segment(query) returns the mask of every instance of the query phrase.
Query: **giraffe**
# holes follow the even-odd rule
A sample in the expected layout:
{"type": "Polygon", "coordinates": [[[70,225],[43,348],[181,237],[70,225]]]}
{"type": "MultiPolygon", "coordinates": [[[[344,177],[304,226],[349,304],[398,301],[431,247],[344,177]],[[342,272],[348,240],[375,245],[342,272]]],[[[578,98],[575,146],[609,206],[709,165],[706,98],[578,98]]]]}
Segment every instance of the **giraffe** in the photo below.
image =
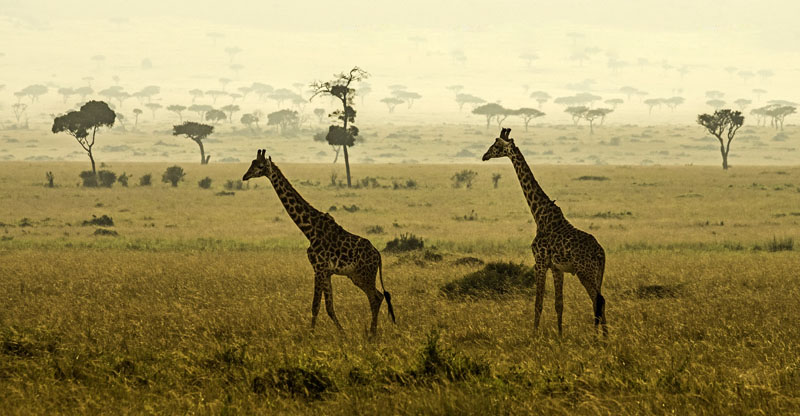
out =
{"type": "Polygon", "coordinates": [[[481,160],[486,161],[494,158],[507,157],[511,160],[535,221],[537,231],[531,247],[535,261],[534,269],[536,288],[534,323],[534,330],[538,329],[541,314],[546,275],[548,269],[552,271],[555,291],[555,305],[559,337],[562,333],[563,291],[563,276],[565,272],[576,275],[586,290],[593,304],[595,329],[601,324],[604,337],[608,333],[605,315],[605,300],[601,293],[601,288],[605,265],[605,252],[594,236],[576,228],[565,218],[560,208],[547,196],[534,177],[520,150],[509,136],[511,128],[503,128],[499,137],[483,156],[481,160]]]}
{"type": "Polygon", "coordinates": [[[335,315],[331,282],[331,274],[345,275],[367,295],[372,315],[370,334],[376,334],[379,309],[385,297],[389,315],[394,323],[395,319],[390,293],[385,290],[382,275],[382,263],[380,253],[368,240],[347,231],[337,224],[330,214],[318,211],[303,198],[266,154],[266,149],[260,149],[248,170],[243,176],[243,181],[264,176],[268,178],[287,212],[310,243],[307,253],[308,258],[314,270],[315,278],[311,326],[312,332],[315,327],[322,297],[324,297],[327,313],[341,333],[343,329],[335,315]],[[375,288],[376,272],[380,277],[382,293],[375,288]]]}

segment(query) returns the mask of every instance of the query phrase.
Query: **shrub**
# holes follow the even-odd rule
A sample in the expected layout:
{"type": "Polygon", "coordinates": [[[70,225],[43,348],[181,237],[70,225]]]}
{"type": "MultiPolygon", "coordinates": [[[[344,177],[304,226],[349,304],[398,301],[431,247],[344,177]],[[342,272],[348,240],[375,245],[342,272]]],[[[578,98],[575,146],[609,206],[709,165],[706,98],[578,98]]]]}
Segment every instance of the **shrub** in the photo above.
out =
{"type": "Polygon", "coordinates": [[[128,187],[128,180],[129,180],[131,176],[127,175],[124,171],[117,179],[117,182],[121,184],[124,187],[128,187]]]}
{"type": "Polygon", "coordinates": [[[499,185],[499,181],[502,177],[503,176],[499,173],[494,173],[492,176],[493,187],[496,189],[499,185]]]}
{"type": "Polygon", "coordinates": [[[320,399],[323,393],[327,391],[334,391],[336,387],[333,381],[322,369],[315,366],[309,366],[310,368],[303,366],[288,366],[275,369],[272,373],[264,377],[255,377],[252,383],[252,390],[256,393],[262,393],[266,392],[266,386],[269,385],[285,393],[295,396],[311,399],[320,399]]]}
{"type": "Polygon", "coordinates": [[[459,188],[463,185],[467,188],[471,188],[473,181],[478,174],[477,172],[470,170],[463,170],[456,173],[450,178],[453,182],[453,187],[459,188]]]}
{"type": "Polygon", "coordinates": [[[368,176],[360,180],[359,183],[360,187],[367,188],[378,188],[381,186],[380,185],[376,178],[368,176]]]}
{"type": "Polygon", "coordinates": [[[212,183],[212,179],[209,177],[205,177],[198,182],[198,186],[203,189],[208,189],[210,188],[212,183]]]}
{"type": "Polygon", "coordinates": [[[532,289],[534,282],[534,274],[532,268],[523,265],[510,262],[490,262],[483,269],[470,273],[459,279],[450,282],[441,287],[441,292],[448,297],[488,297],[507,294],[532,289]]]}
{"type": "Polygon", "coordinates": [[[117,177],[115,173],[111,171],[105,170],[100,170],[97,175],[98,176],[99,186],[104,187],[111,188],[113,184],[117,181],[117,177]]]}
{"type": "Polygon", "coordinates": [[[609,180],[609,178],[604,176],[597,176],[585,175],[587,176],[582,176],[575,179],[575,180],[584,181],[604,181],[609,180]]]}
{"type": "Polygon", "coordinates": [[[225,184],[224,183],[224,188],[228,190],[240,190],[244,189],[244,185],[245,186],[243,181],[239,179],[234,179],[236,180],[227,180],[225,184]]]}
{"type": "Polygon", "coordinates": [[[468,257],[470,256],[466,257],[462,257],[458,259],[456,259],[453,263],[454,265],[463,266],[479,266],[484,265],[484,261],[478,258],[474,257],[468,257]]]}
{"type": "Polygon", "coordinates": [[[439,335],[437,331],[433,331],[428,334],[426,343],[420,353],[420,359],[418,373],[423,376],[441,378],[451,381],[462,381],[473,377],[488,376],[490,373],[490,367],[488,363],[476,361],[467,356],[439,346],[439,335]]]}
{"type": "Polygon", "coordinates": [[[772,241],[768,241],[762,245],[758,244],[753,247],[754,251],[759,251],[764,250],[769,252],[788,251],[792,251],[794,242],[793,243],[793,238],[789,237],[780,239],[773,237],[772,241]]]}
{"type": "Polygon", "coordinates": [[[374,225],[367,228],[366,231],[367,234],[383,234],[384,230],[382,226],[378,225],[374,225]]]}
{"type": "Polygon", "coordinates": [[[354,204],[350,206],[343,205],[342,208],[343,209],[348,212],[356,212],[360,210],[360,207],[354,204]]]}
{"type": "Polygon", "coordinates": [[[97,177],[94,172],[90,171],[83,171],[78,175],[82,180],[82,185],[85,187],[97,187],[98,183],[97,181],[97,177]]]}
{"type": "Polygon", "coordinates": [[[139,184],[141,186],[150,186],[151,184],[152,175],[148,173],[140,177],[139,184]]]}
{"type": "Polygon", "coordinates": [[[679,298],[683,290],[682,285],[674,284],[670,285],[639,285],[635,291],[636,296],[640,299],[657,298],[679,298]]]}
{"type": "Polygon", "coordinates": [[[468,213],[462,216],[454,216],[455,221],[478,221],[478,216],[474,209],[468,213]]]}
{"type": "Polygon", "coordinates": [[[97,228],[93,234],[93,235],[98,236],[118,236],[118,235],[117,231],[100,228],[97,228]]]}
{"type": "Polygon", "coordinates": [[[417,189],[418,185],[418,183],[413,179],[408,179],[403,183],[404,182],[393,181],[393,186],[391,187],[395,190],[402,189],[417,189]]]}
{"type": "Polygon", "coordinates": [[[82,226],[115,226],[112,218],[106,215],[102,215],[101,217],[97,217],[93,215],[91,220],[86,220],[82,222],[82,226]]]}
{"type": "Polygon", "coordinates": [[[180,167],[176,165],[177,166],[168,167],[162,175],[162,182],[169,183],[174,187],[177,187],[178,183],[179,182],[184,180],[185,174],[184,170],[180,167]]]}
{"type": "Polygon", "coordinates": [[[47,171],[49,172],[46,172],[46,176],[47,182],[46,186],[50,188],[54,188],[54,176],[52,172],[51,171],[47,171]]]}
{"type": "Polygon", "coordinates": [[[385,251],[392,252],[402,252],[416,250],[424,248],[424,243],[423,239],[409,233],[410,234],[401,234],[399,238],[395,238],[387,243],[385,251]]]}

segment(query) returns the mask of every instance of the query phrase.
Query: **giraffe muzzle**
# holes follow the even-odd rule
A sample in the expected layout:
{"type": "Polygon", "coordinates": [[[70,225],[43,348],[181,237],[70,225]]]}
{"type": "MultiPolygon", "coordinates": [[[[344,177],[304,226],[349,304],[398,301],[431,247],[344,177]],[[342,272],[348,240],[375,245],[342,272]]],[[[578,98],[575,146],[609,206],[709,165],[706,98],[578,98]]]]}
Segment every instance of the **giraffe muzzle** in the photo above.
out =
{"type": "Polygon", "coordinates": [[[482,161],[486,161],[491,159],[491,157],[488,152],[486,153],[482,156],[482,161]]]}

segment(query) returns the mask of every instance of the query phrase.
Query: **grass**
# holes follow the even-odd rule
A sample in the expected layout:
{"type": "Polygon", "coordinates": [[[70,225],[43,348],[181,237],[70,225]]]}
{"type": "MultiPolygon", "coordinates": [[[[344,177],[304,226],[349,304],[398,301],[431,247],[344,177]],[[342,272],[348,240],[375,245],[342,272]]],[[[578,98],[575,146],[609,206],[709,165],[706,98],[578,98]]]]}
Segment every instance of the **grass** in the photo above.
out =
{"type": "MultiPolygon", "coordinates": [[[[800,192],[773,189],[783,183],[800,183],[800,169],[782,166],[783,176],[739,165],[727,174],[710,167],[532,166],[539,180],[576,226],[592,232],[607,250],[607,265],[603,289],[611,333],[607,341],[595,337],[590,300],[576,278],[566,274],[564,293],[564,338],[557,339],[551,280],[548,276],[541,332],[532,331],[533,306],[530,291],[512,291],[501,296],[471,296],[455,302],[439,290],[493,262],[533,265],[529,247],[535,229],[516,180],[503,181],[494,190],[490,174],[499,171],[511,180],[515,173],[505,164],[464,166],[479,173],[471,189],[452,189],[453,166],[416,166],[354,165],[353,170],[387,184],[394,178],[414,177],[420,185],[414,190],[366,187],[354,191],[299,183],[327,183],[331,165],[280,165],[305,198],[318,207],[359,205],[359,211],[332,213],[338,222],[382,248],[399,236],[424,238],[426,250],[395,253],[383,251],[383,273],[399,322],[393,326],[382,307],[377,338],[369,338],[367,297],[346,278],[333,276],[337,314],[346,332],[340,335],[322,310],[316,331],[309,332],[313,272],[305,254],[306,243],[265,180],[250,181],[250,189],[222,199],[192,184],[208,176],[217,184],[242,175],[246,165],[184,165],[187,182],[176,188],[154,180],[153,185],[88,189],[76,186],[82,163],[1,163],[0,172],[0,222],[0,414],[94,413],[477,414],[531,413],[584,414],[788,414],[800,412],[800,326],[796,318],[800,261],[794,250],[798,216],[773,214],[798,211],[800,192]],[[117,237],[95,236],[84,220],[112,216],[117,237]],[[458,221],[456,217],[474,209],[482,214],[479,221],[458,221]],[[43,171],[53,171],[58,187],[45,189],[43,171]],[[583,175],[609,177],[602,182],[573,180],[583,175]],[[703,194],[703,198],[674,198],[689,193],[703,194]],[[630,213],[634,215],[591,216],[596,213],[630,213]],[[724,225],[698,228],[698,221],[724,225]],[[363,233],[378,226],[381,234],[363,233]],[[57,183],[70,176],[71,185],[57,183]]],[[[167,164],[120,164],[113,169],[132,173],[163,172],[167,164]]]]}

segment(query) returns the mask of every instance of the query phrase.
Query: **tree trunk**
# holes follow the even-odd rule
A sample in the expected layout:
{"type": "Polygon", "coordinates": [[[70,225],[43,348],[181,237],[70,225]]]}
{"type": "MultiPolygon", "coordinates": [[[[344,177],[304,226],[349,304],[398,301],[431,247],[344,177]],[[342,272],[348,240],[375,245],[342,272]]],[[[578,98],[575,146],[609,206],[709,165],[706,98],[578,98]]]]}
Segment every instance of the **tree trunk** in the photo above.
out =
{"type": "Polygon", "coordinates": [[[529,122],[530,120],[525,120],[525,132],[529,131],[528,130],[528,128],[529,122]]]}
{"type": "Polygon", "coordinates": [[[593,120],[589,120],[590,126],[590,135],[594,134],[593,133],[593,120]]]}
{"type": "Polygon", "coordinates": [[[725,148],[721,143],[721,148],[720,148],[723,161],[723,170],[727,171],[728,167],[728,153],[725,148]]]}
{"type": "Polygon", "coordinates": [[[344,145],[343,146],[344,156],[346,167],[347,184],[348,188],[351,187],[351,178],[349,162],[349,157],[347,149],[348,146],[344,145]]]}
{"type": "Polygon", "coordinates": [[[200,149],[201,155],[201,165],[207,164],[208,162],[208,160],[205,156],[204,148],[203,144],[201,140],[195,140],[197,139],[193,140],[197,143],[200,149]]]}
{"type": "Polygon", "coordinates": [[[96,178],[97,175],[95,163],[92,152],[91,147],[90,147],[88,151],[88,154],[91,162],[92,170],[92,171],[96,178]]]}

